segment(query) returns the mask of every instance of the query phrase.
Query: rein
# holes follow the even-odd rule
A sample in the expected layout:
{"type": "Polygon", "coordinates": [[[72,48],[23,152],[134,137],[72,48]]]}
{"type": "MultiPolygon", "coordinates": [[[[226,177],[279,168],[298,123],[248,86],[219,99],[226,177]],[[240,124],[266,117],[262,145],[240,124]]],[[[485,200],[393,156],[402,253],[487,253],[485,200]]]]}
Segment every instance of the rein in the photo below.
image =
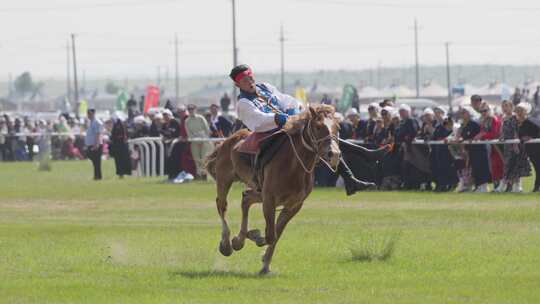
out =
{"type": "Polygon", "coordinates": [[[303,128],[300,135],[303,146],[309,151],[315,154],[315,158],[312,164],[308,170],[307,166],[301,158],[297,150],[291,135],[288,133],[286,133],[288,137],[294,153],[301,166],[307,174],[312,174],[317,163],[317,160],[321,160],[334,172],[338,170],[333,170],[326,160],[321,157],[319,144],[324,141],[329,140],[327,139],[335,140],[335,136],[328,134],[327,136],[320,138],[316,138],[313,132],[311,125],[311,119],[309,119],[307,127],[303,128]],[[309,139],[311,141],[311,145],[307,143],[304,135],[307,129],[308,133],[309,139]]]}

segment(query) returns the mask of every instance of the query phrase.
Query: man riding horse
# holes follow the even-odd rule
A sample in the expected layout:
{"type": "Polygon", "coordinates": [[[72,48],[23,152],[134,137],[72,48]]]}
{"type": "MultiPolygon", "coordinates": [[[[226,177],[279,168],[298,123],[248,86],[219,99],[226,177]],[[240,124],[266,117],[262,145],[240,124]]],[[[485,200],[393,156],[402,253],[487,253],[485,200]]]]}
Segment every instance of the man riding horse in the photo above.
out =
{"type": "MultiPolygon", "coordinates": [[[[229,76],[240,90],[237,107],[238,117],[249,130],[258,133],[272,133],[281,129],[286,123],[291,115],[295,115],[299,113],[299,102],[291,96],[280,92],[270,84],[264,83],[256,83],[252,69],[246,65],[239,65],[232,69],[229,76]]],[[[338,168],[337,173],[343,178],[347,195],[352,195],[358,191],[375,187],[373,183],[364,182],[356,179],[349,167],[341,156],[338,168]]],[[[386,149],[370,150],[343,140],[339,140],[339,147],[342,153],[357,153],[362,155],[369,160],[381,159],[386,149]]]]}

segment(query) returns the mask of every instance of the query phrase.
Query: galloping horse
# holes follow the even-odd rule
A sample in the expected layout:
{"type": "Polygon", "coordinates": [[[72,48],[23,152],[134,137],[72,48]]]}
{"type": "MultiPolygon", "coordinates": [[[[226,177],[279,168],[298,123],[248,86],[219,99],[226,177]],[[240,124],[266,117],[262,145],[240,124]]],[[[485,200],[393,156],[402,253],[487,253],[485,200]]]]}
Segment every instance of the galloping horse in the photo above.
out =
{"type": "Polygon", "coordinates": [[[253,183],[254,174],[251,162],[247,161],[235,147],[251,133],[246,129],[238,131],[219,145],[207,159],[206,166],[208,171],[217,182],[217,196],[216,200],[217,208],[222,224],[222,232],[219,250],[225,256],[230,256],[233,252],[242,249],[246,238],[253,241],[260,247],[267,245],[263,260],[263,267],[259,274],[269,273],[271,260],[277,243],[286,225],[300,210],[305,200],[312,191],[314,183],[314,169],[319,160],[325,161],[333,168],[337,168],[340,157],[340,153],[337,141],[339,126],[334,117],[334,110],[331,106],[322,105],[317,107],[311,107],[306,111],[290,119],[282,130],[288,138],[278,149],[274,156],[264,167],[262,173],[261,192],[256,191],[257,187],[253,183]],[[247,190],[243,192],[241,205],[242,213],[242,220],[239,234],[230,241],[230,230],[226,219],[227,203],[227,196],[231,186],[234,181],[241,181],[247,186],[247,190]],[[248,215],[250,206],[261,201],[266,224],[265,237],[256,229],[248,231],[248,215]],[[277,207],[284,207],[279,214],[276,222],[276,211],[277,207]]]}

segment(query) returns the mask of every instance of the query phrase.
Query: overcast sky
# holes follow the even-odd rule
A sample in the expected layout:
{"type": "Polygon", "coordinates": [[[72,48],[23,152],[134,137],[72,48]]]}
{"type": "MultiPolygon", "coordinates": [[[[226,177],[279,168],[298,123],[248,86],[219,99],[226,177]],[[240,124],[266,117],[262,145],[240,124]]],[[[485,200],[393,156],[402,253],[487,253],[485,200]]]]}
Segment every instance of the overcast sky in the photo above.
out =
{"type": "MultiPolygon", "coordinates": [[[[445,63],[444,41],[451,41],[451,59],[453,63],[476,64],[540,64],[540,2],[533,0],[451,0],[242,0],[237,0],[239,61],[255,66],[257,71],[278,71],[280,62],[279,39],[280,23],[284,24],[286,37],[286,69],[297,71],[313,71],[323,69],[359,69],[380,66],[407,66],[414,64],[413,23],[416,17],[419,23],[420,63],[432,65],[445,63]]],[[[167,68],[172,78],[174,67],[174,32],[180,36],[180,71],[182,75],[226,74],[232,66],[231,17],[231,0],[20,0],[16,1],[2,0],[0,7],[0,79],[6,79],[9,72],[16,76],[27,69],[39,77],[64,77],[66,70],[66,45],[70,32],[77,35],[78,65],[90,77],[118,77],[155,76],[159,65],[164,72],[167,68]]]]}

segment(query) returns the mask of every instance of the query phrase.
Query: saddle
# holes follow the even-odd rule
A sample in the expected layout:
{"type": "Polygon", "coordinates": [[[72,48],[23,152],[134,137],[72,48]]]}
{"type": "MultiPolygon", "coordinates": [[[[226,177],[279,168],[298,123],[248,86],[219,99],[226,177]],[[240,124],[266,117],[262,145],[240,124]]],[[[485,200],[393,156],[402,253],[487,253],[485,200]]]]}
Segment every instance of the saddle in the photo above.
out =
{"type": "Polygon", "coordinates": [[[252,133],[242,141],[241,141],[233,148],[246,156],[244,159],[248,159],[253,167],[253,174],[254,172],[253,180],[257,188],[257,192],[261,190],[263,181],[263,169],[274,157],[281,146],[287,140],[286,133],[281,130],[276,131],[262,132],[254,132],[252,133]]]}

